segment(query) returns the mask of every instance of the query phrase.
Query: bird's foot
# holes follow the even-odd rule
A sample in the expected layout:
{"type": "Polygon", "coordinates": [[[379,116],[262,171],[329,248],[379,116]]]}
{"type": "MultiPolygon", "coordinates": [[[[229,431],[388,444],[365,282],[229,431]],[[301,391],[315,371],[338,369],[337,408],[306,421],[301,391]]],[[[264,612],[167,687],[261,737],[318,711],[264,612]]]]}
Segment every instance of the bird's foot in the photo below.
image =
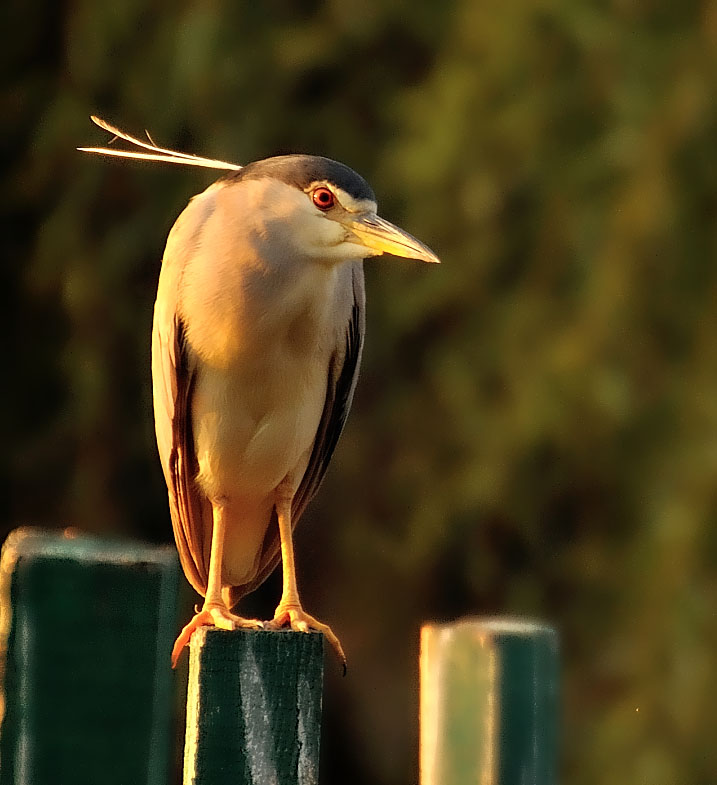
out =
{"type": "Polygon", "coordinates": [[[182,630],[176,640],[171,655],[172,668],[176,667],[181,652],[189,642],[193,633],[201,626],[214,626],[221,629],[230,630],[243,628],[248,629],[263,629],[263,623],[258,620],[244,618],[231,613],[224,605],[205,603],[204,607],[194,616],[182,630]]]}
{"type": "Polygon", "coordinates": [[[274,618],[264,624],[266,629],[280,629],[288,626],[293,630],[303,632],[313,630],[323,633],[327,640],[334,650],[340,661],[345,675],[347,667],[345,654],[338,638],[328,625],[320,622],[304,611],[301,605],[280,603],[275,612],[274,618]]]}

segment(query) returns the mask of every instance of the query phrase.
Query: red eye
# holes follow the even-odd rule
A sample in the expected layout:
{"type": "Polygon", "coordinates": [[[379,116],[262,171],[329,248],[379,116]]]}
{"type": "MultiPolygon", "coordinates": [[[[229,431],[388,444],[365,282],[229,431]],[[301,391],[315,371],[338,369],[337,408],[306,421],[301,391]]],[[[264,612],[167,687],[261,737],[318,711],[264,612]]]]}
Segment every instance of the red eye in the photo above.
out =
{"type": "Polygon", "coordinates": [[[311,192],[312,200],[315,206],[321,210],[327,210],[334,206],[335,198],[331,190],[326,187],[318,187],[311,192]]]}

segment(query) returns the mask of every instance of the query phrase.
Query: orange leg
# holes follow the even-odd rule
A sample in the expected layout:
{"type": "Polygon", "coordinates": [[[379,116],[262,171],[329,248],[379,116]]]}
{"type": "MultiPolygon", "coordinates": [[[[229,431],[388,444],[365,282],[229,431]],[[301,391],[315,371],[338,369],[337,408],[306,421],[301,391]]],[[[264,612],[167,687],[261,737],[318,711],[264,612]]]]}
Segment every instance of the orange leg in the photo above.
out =
{"type": "Polygon", "coordinates": [[[314,630],[322,632],[337,654],[346,672],[346,658],[340,642],[329,626],[318,621],[303,610],[299,596],[296,577],[291,520],[291,506],[293,491],[286,479],[277,489],[275,503],[279,527],[282,559],[283,581],[282,595],[273,619],[265,625],[270,629],[277,629],[287,625],[294,630],[304,632],[314,630]]]}
{"type": "Polygon", "coordinates": [[[176,640],[172,652],[171,661],[174,668],[183,649],[189,642],[194,631],[199,627],[213,625],[219,628],[229,630],[240,628],[262,629],[263,623],[257,620],[243,618],[230,612],[221,596],[221,572],[226,525],[223,506],[219,503],[213,505],[213,526],[207,591],[202,609],[197,613],[182,630],[176,640]]]}

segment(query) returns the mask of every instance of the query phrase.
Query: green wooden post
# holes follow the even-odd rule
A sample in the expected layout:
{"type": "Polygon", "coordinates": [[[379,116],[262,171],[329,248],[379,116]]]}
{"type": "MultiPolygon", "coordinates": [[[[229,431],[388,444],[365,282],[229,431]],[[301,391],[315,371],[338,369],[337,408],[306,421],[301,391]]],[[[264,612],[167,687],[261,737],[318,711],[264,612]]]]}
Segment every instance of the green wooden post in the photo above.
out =
{"type": "Polygon", "coordinates": [[[557,781],[558,688],[558,637],[554,628],[530,620],[485,618],[462,620],[452,624],[431,624],[423,626],[421,635],[420,740],[421,785],[554,785],[557,781]]]}
{"type": "Polygon", "coordinates": [[[221,630],[212,627],[199,629],[191,638],[184,775],[185,785],[317,785],[318,772],[323,674],[323,634],[286,631],[221,630]]]}
{"type": "Polygon", "coordinates": [[[178,566],[175,550],[32,529],[17,529],[6,540],[0,561],[2,597],[0,603],[0,635],[4,715],[0,732],[0,785],[167,785],[172,702],[169,657],[175,631],[178,566]]]}

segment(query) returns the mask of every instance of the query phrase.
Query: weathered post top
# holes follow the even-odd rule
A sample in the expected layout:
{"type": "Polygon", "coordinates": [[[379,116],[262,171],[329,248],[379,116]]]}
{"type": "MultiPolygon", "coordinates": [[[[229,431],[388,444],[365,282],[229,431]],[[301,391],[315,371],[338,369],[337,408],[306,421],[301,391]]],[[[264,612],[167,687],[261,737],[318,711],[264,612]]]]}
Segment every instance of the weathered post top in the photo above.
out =
{"type": "Polygon", "coordinates": [[[224,630],[203,626],[192,635],[191,644],[183,785],[317,785],[318,775],[323,675],[323,634],[288,631],[224,630]]]}
{"type": "Polygon", "coordinates": [[[176,601],[179,567],[174,549],[86,535],[79,532],[23,528],[10,533],[3,547],[0,562],[0,677],[2,685],[0,744],[0,785],[71,783],[75,785],[165,785],[168,771],[172,701],[169,657],[176,619],[176,601]]]}
{"type": "Polygon", "coordinates": [[[558,636],[553,628],[536,621],[513,618],[470,618],[449,624],[429,624],[422,627],[420,674],[420,785],[553,785],[557,782],[558,675],[558,636]]]}

